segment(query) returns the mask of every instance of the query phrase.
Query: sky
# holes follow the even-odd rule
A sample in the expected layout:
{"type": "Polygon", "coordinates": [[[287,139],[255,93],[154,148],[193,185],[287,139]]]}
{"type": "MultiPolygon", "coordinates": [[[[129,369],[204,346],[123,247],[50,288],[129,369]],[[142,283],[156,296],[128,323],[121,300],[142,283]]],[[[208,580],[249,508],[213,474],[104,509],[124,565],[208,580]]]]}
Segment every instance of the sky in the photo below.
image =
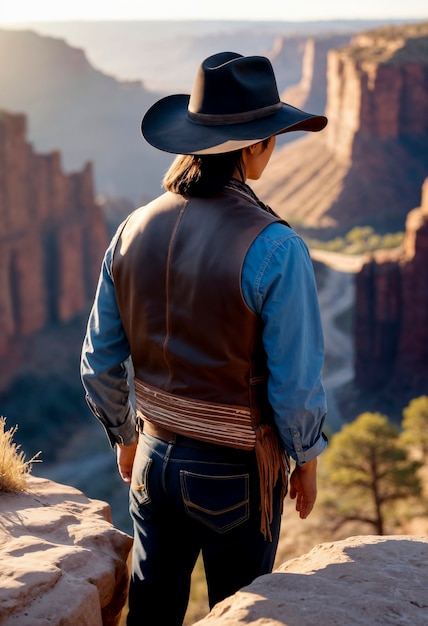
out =
{"type": "Polygon", "coordinates": [[[60,0],[0,0],[0,24],[5,24],[34,21],[79,20],[133,20],[184,19],[278,21],[290,21],[338,19],[428,19],[428,0],[359,0],[355,2],[348,0],[304,0],[299,2],[288,0],[216,0],[212,3],[207,0],[74,0],[67,2],[60,0]]]}

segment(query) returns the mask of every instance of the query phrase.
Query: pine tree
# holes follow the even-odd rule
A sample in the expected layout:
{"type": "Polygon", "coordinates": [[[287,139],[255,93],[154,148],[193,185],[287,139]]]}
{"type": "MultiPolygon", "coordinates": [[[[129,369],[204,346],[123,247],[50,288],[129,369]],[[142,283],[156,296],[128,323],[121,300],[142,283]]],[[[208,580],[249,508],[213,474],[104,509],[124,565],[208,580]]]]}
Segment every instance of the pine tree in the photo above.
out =
{"type": "Polygon", "coordinates": [[[340,432],[334,435],[329,446],[323,456],[326,486],[329,496],[328,504],[337,519],[336,528],[349,521],[359,521],[371,525],[379,535],[384,534],[386,513],[393,514],[392,504],[396,501],[421,494],[421,484],[417,474],[420,462],[409,460],[406,450],[399,439],[399,430],[390,424],[387,417],[379,413],[367,413],[362,414],[353,422],[344,426],[340,432]]]}
{"type": "Polygon", "coordinates": [[[414,447],[420,453],[423,464],[428,463],[428,396],[424,395],[410,401],[408,405],[403,411],[403,415],[401,440],[405,445],[414,447]]]}

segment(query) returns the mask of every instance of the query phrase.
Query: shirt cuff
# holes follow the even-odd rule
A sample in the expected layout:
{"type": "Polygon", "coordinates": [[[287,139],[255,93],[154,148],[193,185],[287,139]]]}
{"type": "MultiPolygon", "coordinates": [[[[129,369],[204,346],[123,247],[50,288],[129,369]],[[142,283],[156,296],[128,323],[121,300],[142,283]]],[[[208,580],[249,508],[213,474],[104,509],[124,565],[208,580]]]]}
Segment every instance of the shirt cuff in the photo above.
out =
{"type": "Polygon", "coordinates": [[[116,444],[121,444],[126,446],[130,445],[134,442],[137,437],[137,426],[135,416],[130,416],[122,425],[114,427],[103,425],[112,448],[114,448],[116,444]]]}
{"type": "Polygon", "coordinates": [[[301,437],[301,433],[295,429],[292,432],[293,437],[294,451],[293,457],[296,461],[297,465],[301,466],[311,461],[321,454],[328,444],[328,438],[323,432],[314,445],[307,449],[303,449],[301,437]]]}

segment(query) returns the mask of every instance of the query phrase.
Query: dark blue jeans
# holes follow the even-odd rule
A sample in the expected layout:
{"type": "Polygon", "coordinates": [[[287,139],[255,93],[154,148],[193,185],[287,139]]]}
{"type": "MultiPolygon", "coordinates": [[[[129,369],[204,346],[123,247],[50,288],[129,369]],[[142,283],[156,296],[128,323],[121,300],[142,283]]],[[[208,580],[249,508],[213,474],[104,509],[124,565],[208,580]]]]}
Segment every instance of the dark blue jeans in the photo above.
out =
{"type": "Polygon", "coordinates": [[[181,626],[188,606],[191,575],[198,556],[202,550],[210,607],[248,584],[257,577],[272,570],[276,552],[280,527],[280,511],[279,484],[276,492],[274,518],[271,526],[272,542],[265,540],[260,530],[260,504],[259,477],[254,453],[210,444],[197,444],[193,448],[191,439],[178,437],[176,443],[169,443],[146,434],[141,434],[133,469],[133,479],[130,494],[130,511],[134,526],[133,566],[130,587],[127,626],[181,626]]]}

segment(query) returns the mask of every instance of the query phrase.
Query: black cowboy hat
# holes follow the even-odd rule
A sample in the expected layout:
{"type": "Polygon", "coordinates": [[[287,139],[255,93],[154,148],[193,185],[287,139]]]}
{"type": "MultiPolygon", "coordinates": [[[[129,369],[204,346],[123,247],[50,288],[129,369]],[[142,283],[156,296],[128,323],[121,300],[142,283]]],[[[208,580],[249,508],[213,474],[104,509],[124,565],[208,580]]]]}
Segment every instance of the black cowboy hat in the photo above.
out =
{"type": "Polygon", "coordinates": [[[265,56],[245,56],[232,52],[222,52],[209,57],[201,64],[198,70],[191,95],[170,95],[156,102],[145,114],[141,126],[143,136],[149,143],[160,150],[177,154],[214,154],[237,150],[281,133],[293,131],[320,131],[327,125],[326,116],[310,114],[280,101],[272,65],[265,56]]]}

